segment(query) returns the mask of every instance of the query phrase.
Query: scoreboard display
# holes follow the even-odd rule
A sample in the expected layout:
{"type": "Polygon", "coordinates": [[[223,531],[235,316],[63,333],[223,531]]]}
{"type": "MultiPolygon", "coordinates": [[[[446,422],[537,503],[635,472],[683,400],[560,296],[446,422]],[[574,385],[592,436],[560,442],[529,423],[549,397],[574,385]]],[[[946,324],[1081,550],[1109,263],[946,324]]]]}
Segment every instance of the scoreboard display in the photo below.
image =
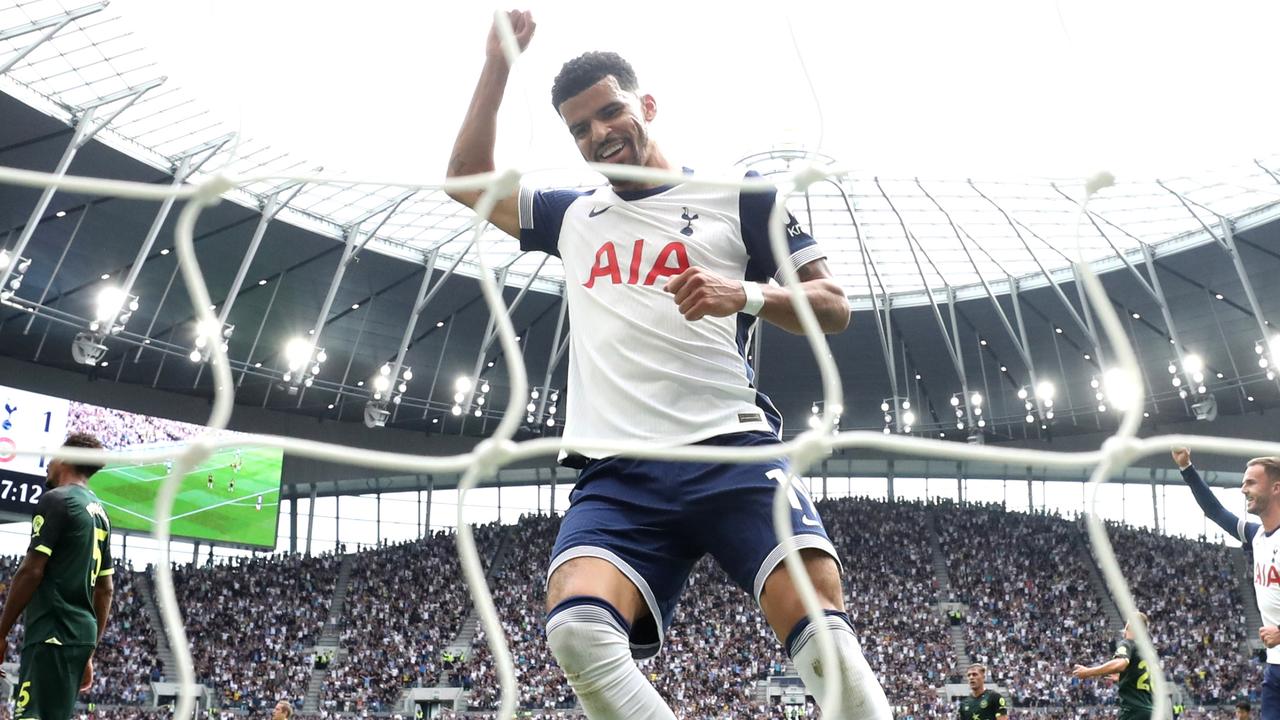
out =
{"type": "MultiPolygon", "coordinates": [[[[107,449],[172,449],[171,459],[145,464],[111,463],[93,476],[88,485],[106,507],[113,529],[151,533],[154,527],[155,499],[159,486],[171,473],[188,440],[208,431],[203,426],[103,407],[0,385],[0,512],[31,515],[45,489],[46,469],[50,456],[16,455],[15,448],[58,447],[70,433],[83,432],[96,436],[107,449]]],[[[241,439],[245,441],[217,451],[184,476],[172,512],[171,536],[255,548],[274,548],[276,543],[283,451],[253,446],[252,436],[220,430],[219,439],[241,439]]]]}
{"type": "Polygon", "coordinates": [[[31,514],[45,488],[45,468],[49,458],[44,456],[17,455],[15,451],[18,447],[58,446],[67,435],[66,425],[69,413],[70,401],[63,399],[0,386],[0,510],[13,513],[31,514]]]}

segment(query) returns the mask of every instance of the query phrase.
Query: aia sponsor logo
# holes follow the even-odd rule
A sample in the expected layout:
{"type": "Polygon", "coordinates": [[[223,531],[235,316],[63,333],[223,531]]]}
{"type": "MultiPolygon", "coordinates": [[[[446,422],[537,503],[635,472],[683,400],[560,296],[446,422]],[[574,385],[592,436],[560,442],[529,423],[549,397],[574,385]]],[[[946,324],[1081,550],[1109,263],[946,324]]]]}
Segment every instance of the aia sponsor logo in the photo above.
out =
{"type": "Polygon", "coordinates": [[[1280,586],[1280,570],[1273,564],[1264,566],[1255,562],[1254,573],[1254,580],[1255,584],[1265,587],[1280,586]]]}
{"type": "Polygon", "coordinates": [[[589,277],[583,284],[586,289],[592,289],[598,280],[616,285],[620,284],[653,286],[660,278],[679,275],[690,267],[685,245],[681,242],[669,242],[659,250],[651,265],[644,260],[645,239],[637,239],[633,243],[625,268],[619,261],[619,248],[612,242],[603,243],[596,252],[589,277]],[[626,280],[622,279],[625,270],[626,280]]]}

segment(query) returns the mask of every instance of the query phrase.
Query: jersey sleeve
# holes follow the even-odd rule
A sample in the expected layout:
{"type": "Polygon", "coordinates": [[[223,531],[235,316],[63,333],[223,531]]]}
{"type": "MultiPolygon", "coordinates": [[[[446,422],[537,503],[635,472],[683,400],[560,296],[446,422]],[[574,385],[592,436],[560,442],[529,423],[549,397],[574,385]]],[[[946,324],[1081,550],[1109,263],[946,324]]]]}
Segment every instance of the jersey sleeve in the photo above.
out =
{"type": "Polygon", "coordinates": [[[521,186],[518,203],[520,230],[520,246],[523,251],[541,251],[552,255],[559,256],[558,246],[561,227],[565,213],[570,205],[585,193],[571,190],[538,190],[521,186]]]}
{"type": "Polygon", "coordinates": [[[1226,532],[1246,545],[1250,545],[1252,538],[1259,526],[1233,514],[1223,506],[1192,464],[1181,471],[1182,477],[1191,490],[1196,501],[1206,516],[1226,532]]]}
{"type": "Polygon", "coordinates": [[[995,714],[996,718],[1008,718],[1008,709],[1006,699],[998,693],[993,692],[992,697],[993,700],[996,704],[996,709],[995,714]]]}
{"type": "Polygon", "coordinates": [[[68,523],[68,513],[65,497],[47,492],[42,495],[37,505],[35,514],[32,519],[32,533],[28,551],[37,551],[51,557],[68,523]]]}
{"type": "Polygon", "coordinates": [[[1132,641],[1126,640],[1122,640],[1117,647],[1112,659],[1124,659],[1127,661],[1131,660],[1135,653],[1136,646],[1132,641]]]}
{"type": "MultiPolygon", "coordinates": [[[[779,277],[779,269],[772,251],[769,238],[769,220],[777,194],[775,188],[761,190],[755,189],[742,191],[739,197],[739,215],[743,240],[748,254],[748,261],[745,279],[760,282],[779,277]]],[[[800,225],[794,216],[787,212],[785,223],[786,240],[792,263],[798,269],[809,263],[826,257],[815,241],[800,225]]],[[[758,173],[752,171],[747,173],[747,178],[760,177],[758,173]]]]}

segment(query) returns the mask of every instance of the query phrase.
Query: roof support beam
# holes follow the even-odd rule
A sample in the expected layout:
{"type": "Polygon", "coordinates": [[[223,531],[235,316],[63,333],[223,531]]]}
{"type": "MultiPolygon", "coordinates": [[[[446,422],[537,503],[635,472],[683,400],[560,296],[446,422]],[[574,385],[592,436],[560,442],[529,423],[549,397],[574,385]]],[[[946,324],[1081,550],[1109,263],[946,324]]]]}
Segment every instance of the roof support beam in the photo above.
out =
{"type": "Polygon", "coordinates": [[[43,34],[37,38],[29,45],[19,50],[16,54],[0,65],[0,75],[4,75],[39,46],[48,41],[74,20],[96,13],[106,8],[109,3],[104,1],[81,7],[67,12],[0,31],[0,41],[4,41],[30,33],[45,30],[43,34]]]}
{"type": "MultiPolygon", "coordinates": [[[[888,204],[898,221],[911,252],[912,258],[929,301],[936,324],[943,339],[948,356],[951,361],[961,386],[961,396],[965,402],[965,420],[967,426],[973,422],[968,412],[968,383],[960,356],[961,352],[954,311],[955,296],[949,286],[946,290],[948,301],[951,306],[951,314],[952,333],[948,332],[932,288],[925,273],[917,252],[919,243],[877,177],[873,179],[877,188],[888,204]]],[[[923,246],[919,246],[919,254],[926,254],[923,246]]]]}

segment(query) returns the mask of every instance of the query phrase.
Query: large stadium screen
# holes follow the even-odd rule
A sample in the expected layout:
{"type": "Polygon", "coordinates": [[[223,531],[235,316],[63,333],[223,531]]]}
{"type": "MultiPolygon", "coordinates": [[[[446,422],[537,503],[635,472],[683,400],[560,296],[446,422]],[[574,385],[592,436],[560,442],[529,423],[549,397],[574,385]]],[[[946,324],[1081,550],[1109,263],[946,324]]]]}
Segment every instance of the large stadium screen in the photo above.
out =
{"type": "MultiPolygon", "coordinates": [[[[108,449],[146,449],[171,448],[176,458],[185,441],[208,430],[202,426],[101,407],[0,385],[0,510],[31,514],[44,491],[46,457],[17,456],[13,448],[58,445],[70,433],[87,432],[97,436],[108,449]]],[[[240,546],[274,547],[276,539],[283,451],[253,446],[250,436],[223,430],[222,437],[244,438],[244,444],[216,451],[183,477],[173,510],[171,532],[172,536],[240,546]]],[[[149,533],[153,530],[156,496],[161,482],[175,464],[170,460],[151,464],[111,464],[92,477],[90,487],[107,508],[114,529],[149,533]]]]}

